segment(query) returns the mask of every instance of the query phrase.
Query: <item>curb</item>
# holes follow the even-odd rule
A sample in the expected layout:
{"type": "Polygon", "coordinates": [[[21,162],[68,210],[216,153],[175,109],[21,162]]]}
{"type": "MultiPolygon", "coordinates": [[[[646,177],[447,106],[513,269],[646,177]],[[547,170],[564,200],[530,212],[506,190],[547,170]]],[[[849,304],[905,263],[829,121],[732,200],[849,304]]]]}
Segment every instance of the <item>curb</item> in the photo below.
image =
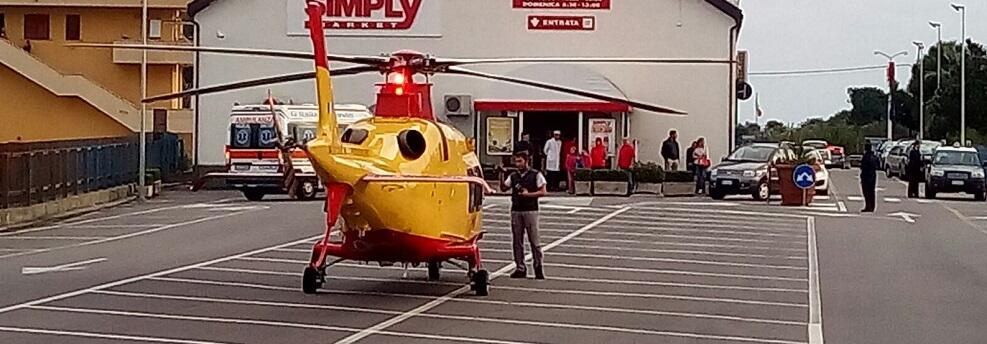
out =
{"type": "Polygon", "coordinates": [[[90,207],[78,209],[50,217],[39,219],[34,221],[1,227],[0,228],[0,233],[9,232],[13,232],[22,229],[42,224],[65,219],[82,215],[98,211],[104,209],[114,207],[131,202],[137,199],[137,196],[130,196],[128,197],[114,201],[96,205],[90,207]]]}

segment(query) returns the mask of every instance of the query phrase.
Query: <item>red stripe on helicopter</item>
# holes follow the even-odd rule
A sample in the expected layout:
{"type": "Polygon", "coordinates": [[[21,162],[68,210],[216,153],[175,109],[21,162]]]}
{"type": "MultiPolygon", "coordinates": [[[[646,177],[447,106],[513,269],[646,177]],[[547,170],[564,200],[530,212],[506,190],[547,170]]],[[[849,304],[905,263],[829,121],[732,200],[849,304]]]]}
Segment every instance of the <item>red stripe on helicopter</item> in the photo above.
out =
{"type": "MultiPolygon", "coordinates": [[[[315,59],[314,57],[316,67],[320,67],[328,70],[328,61],[326,51],[324,28],[320,25],[308,25],[313,43],[315,59]]],[[[323,2],[319,1],[309,0],[307,3],[307,9],[306,9],[310,22],[322,22],[322,14],[326,6],[323,2]]]]}

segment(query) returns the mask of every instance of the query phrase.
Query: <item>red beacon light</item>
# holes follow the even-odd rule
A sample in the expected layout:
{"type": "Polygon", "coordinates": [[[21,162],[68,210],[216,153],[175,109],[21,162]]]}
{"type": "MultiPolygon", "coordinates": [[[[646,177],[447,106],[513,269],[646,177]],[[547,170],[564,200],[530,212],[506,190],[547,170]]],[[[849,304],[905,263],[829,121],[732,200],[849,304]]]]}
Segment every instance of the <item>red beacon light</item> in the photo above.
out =
{"type": "Polygon", "coordinates": [[[415,82],[412,68],[401,66],[390,70],[385,75],[385,82],[378,85],[377,105],[375,115],[379,117],[408,117],[434,119],[431,108],[430,85],[427,81],[420,83],[415,82]]]}

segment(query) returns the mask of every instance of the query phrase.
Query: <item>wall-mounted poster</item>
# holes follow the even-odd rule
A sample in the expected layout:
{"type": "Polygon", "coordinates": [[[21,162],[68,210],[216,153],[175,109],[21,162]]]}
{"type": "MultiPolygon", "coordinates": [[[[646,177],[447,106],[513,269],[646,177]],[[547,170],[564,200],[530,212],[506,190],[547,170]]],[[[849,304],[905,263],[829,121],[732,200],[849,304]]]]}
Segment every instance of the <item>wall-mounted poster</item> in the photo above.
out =
{"type": "Polygon", "coordinates": [[[589,126],[590,130],[589,135],[590,148],[596,145],[596,141],[598,138],[602,140],[604,145],[607,149],[608,155],[613,156],[615,153],[614,145],[616,144],[615,131],[615,119],[589,119],[589,126]]]}
{"type": "Polygon", "coordinates": [[[514,118],[506,117],[487,117],[486,153],[488,155],[500,156],[512,154],[514,137],[514,118]]]}

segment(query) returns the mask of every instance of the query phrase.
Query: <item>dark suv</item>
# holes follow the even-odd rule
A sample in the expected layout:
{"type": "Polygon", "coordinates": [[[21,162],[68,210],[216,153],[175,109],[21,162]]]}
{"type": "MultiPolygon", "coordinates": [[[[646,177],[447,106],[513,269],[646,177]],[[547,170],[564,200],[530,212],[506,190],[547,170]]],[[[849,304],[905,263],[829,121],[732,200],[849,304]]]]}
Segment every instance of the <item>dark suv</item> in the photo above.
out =
{"type": "Polygon", "coordinates": [[[952,192],[972,194],[977,201],[984,201],[987,190],[985,183],[985,172],[983,164],[976,149],[972,148],[946,147],[936,149],[931,164],[927,169],[927,181],[925,191],[925,197],[931,199],[936,197],[937,193],[944,192],[952,192]]]}

